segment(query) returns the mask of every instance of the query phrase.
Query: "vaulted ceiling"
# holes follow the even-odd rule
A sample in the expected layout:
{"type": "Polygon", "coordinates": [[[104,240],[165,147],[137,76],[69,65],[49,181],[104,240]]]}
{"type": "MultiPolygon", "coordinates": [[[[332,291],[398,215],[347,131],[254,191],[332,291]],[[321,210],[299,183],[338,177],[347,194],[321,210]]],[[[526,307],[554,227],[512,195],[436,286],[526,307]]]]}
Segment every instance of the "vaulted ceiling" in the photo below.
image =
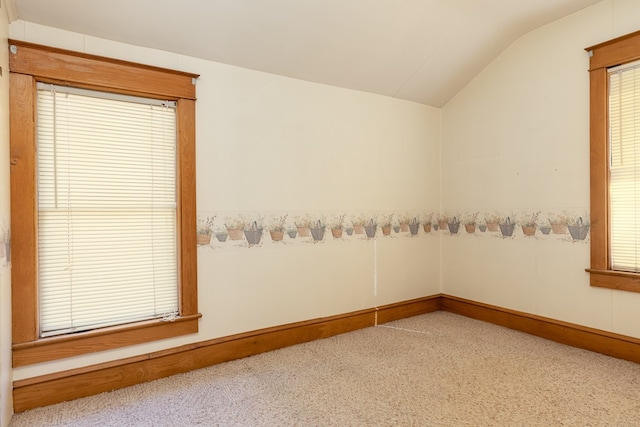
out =
{"type": "Polygon", "coordinates": [[[106,0],[11,0],[18,19],[130,44],[163,50],[300,79],[400,98],[438,107],[443,106],[503,50],[525,33],[596,3],[601,0],[106,0]]]}

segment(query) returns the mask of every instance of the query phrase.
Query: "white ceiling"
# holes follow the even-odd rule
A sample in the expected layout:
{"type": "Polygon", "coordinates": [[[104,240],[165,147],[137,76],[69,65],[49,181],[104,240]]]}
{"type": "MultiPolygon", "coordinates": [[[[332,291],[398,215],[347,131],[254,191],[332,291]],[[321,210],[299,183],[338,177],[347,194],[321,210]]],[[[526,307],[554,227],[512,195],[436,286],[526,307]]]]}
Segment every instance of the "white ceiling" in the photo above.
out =
{"type": "Polygon", "coordinates": [[[391,96],[438,107],[444,105],[503,50],[526,32],[596,3],[601,0],[54,0],[9,0],[14,2],[18,19],[107,39],[168,51],[300,79],[391,96]]]}

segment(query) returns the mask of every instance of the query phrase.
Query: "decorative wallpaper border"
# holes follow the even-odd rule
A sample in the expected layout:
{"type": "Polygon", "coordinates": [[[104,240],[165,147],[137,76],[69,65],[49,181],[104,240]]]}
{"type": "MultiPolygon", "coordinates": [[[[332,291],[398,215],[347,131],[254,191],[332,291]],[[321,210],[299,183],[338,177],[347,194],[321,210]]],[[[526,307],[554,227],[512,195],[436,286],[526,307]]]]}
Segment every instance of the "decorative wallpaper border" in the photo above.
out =
{"type": "Polygon", "coordinates": [[[10,226],[8,220],[3,218],[0,222],[0,267],[6,266],[10,265],[11,259],[11,231],[10,226]]]}
{"type": "Polygon", "coordinates": [[[570,242],[587,242],[590,234],[589,214],[563,211],[495,212],[412,212],[404,211],[382,212],[378,211],[351,213],[347,212],[314,213],[200,212],[198,216],[197,242],[199,246],[215,248],[260,247],[270,244],[322,243],[332,241],[367,240],[379,238],[415,238],[435,235],[456,236],[498,237],[504,239],[528,238],[541,239],[555,239],[570,242]]]}

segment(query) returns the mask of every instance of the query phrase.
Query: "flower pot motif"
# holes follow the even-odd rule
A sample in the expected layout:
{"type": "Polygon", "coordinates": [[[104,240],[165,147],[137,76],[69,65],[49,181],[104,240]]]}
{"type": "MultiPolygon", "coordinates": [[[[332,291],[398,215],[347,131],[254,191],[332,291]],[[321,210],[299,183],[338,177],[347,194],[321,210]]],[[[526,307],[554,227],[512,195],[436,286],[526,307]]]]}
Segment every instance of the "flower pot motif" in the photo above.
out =
{"type": "Polygon", "coordinates": [[[419,228],[419,223],[417,222],[413,223],[410,223],[409,226],[409,230],[411,235],[414,236],[418,234],[419,228]]]}
{"type": "Polygon", "coordinates": [[[341,238],[343,234],[343,229],[341,228],[331,228],[331,232],[333,237],[336,238],[341,238]]]}
{"type": "Polygon", "coordinates": [[[400,231],[404,232],[408,232],[409,230],[409,223],[407,222],[401,222],[400,225],[400,231]]]}
{"type": "Polygon", "coordinates": [[[482,224],[478,226],[478,227],[481,232],[485,232],[487,230],[487,226],[486,224],[482,224]]]}
{"type": "Polygon", "coordinates": [[[588,234],[589,228],[589,224],[583,224],[581,216],[575,225],[569,224],[568,229],[572,239],[577,240],[584,240],[588,234]]]}
{"type": "Polygon", "coordinates": [[[496,222],[487,222],[487,230],[491,232],[495,232],[500,231],[499,224],[496,222]]]}
{"type": "Polygon", "coordinates": [[[200,245],[207,245],[210,243],[211,239],[211,232],[204,233],[200,232],[198,232],[196,238],[197,236],[197,244],[200,245]]]}
{"type": "Polygon", "coordinates": [[[394,227],[393,225],[393,229],[395,233],[399,233],[401,229],[399,225],[395,225],[394,227]]]}
{"type": "Polygon", "coordinates": [[[438,231],[439,227],[439,223],[434,223],[432,226],[432,227],[434,231],[438,231]]]}
{"type": "Polygon", "coordinates": [[[230,240],[238,241],[236,240],[243,240],[244,236],[244,230],[241,228],[231,228],[227,227],[227,231],[230,240]]]}
{"type": "Polygon", "coordinates": [[[500,223],[499,226],[501,232],[504,237],[508,237],[512,236],[515,227],[515,223],[511,223],[510,217],[507,217],[507,219],[504,223],[500,223]]]}
{"type": "Polygon", "coordinates": [[[452,221],[447,224],[449,231],[452,234],[457,234],[459,230],[460,222],[458,221],[456,217],[454,217],[452,221]]]}
{"type": "Polygon", "coordinates": [[[364,225],[362,224],[354,224],[354,233],[357,234],[364,234],[365,232],[364,225]]]}
{"type": "Polygon", "coordinates": [[[391,234],[391,231],[392,229],[390,225],[383,225],[385,226],[381,226],[381,227],[383,234],[383,235],[387,236],[391,234]]]}
{"type": "Polygon", "coordinates": [[[347,235],[351,236],[352,235],[354,231],[353,227],[346,227],[345,230],[347,234],[347,235]]]}
{"type": "Polygon", "coordinates": [[[543,225],[538,229],[545,235],[546,235],[550,234],[551,230],[552,229],[550,225],[543,225]]]}
{"type": "Polygon", "coordinates": [[[262,233],[263,229],[259,228],[255,228],[255,229],[244,230],[244,234],[246,239],[250,246],[251,245],[255,245],[260,243],[262,233]]]}
{"type": "Polygon", "coordinates": [[[310,235],[310,227],[308,226],[303,225],[301,226],[297,226],[297,232],[300,237],[309,237],[310,235]]]}
{"type": "Polygon", "coordinates": [[[319,241],[323,240],[325,230],[325,226],[321,225],[320,221],[319,220],[315,226],[310,228],[310,231],[314,241],[319,241]]]}
{"type": "Polygon", "coordinates": [[[250,245],[255,245],[260,243],[261,238],[263,229],[258,227],[256,222],[254,221],[250,228],[244,230],[244,234],[247,241],[250,245]]]}
{"type": "Polygon", "coordinates": [[[287,234],[291,239],[295,239],[297,235],[297,229],[289,229],[287,230],[287,234]]]}
{"type": "Polygon", "coordinates": [[[227,232],[219,232],[215,234],[216,239],[220,242],[224,242],[227,240],[228,234],[227,232]]]}
{"type": "Polygon", "coordinates": [[[270,234],[272,241],[282,241],[284,237],[284,231],[282,230],[270,230],[270,234]]]}
{"type": "Polygon", "coordinates": [[[521,225],[523,233],[525,236],[534,236],[536,231],[537,226],[535,224],[533,225],[521,225]]]}
{"type": "Polygon", "coordinates": [[[432,226],[431,224],[423,224],[423,229],[425,233],[430,233],[432,226]]]}
{"type": "Polygon", "coordinates": [[[466,232],[470,234],[475,233],[476,227],[476,225],[474,224],[465,224],[465,228],[466,232]]]}
{"type": "Polygon", "coordinates": [[[376,233],[377,228],[377,224],[374,224],[373,219],[371,219],[369,224],[365,225],[364,227],[367,238],[374,238],[376,233]]]}
{"type": "Polygon", "coordinates": [[[446,221],[439,221],[438,225],[440,230],[445,231],[448,229],[448,222],[446,221]]]}
{"type": "Polygon", "coordinates": [[[264,230],[260,229],[256,229],[258,230],[245,230],[244,233],[248,243],[251,245],[259,244],[261,239],[262,231],[264,230]]]}
{"type": "Polygon", "coordinates": [[[551,226],[553,234],[566,234],[567,232],[567,225],[563,223],[551,223],[551,226]]]}

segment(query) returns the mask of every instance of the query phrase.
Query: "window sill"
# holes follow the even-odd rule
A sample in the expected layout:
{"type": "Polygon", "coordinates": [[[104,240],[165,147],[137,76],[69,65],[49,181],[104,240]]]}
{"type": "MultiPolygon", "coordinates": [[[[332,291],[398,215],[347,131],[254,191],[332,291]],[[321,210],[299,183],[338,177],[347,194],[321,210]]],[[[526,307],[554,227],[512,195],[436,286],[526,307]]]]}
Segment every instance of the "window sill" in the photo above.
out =
{"type": "Polygon", "coordinates": [[[640,292],[640,273],[635,273],[609,270],[587,269],[585,270],[590,273],[590,282],[591,286],[622,290],[632,292],[640,292]]]}
{"type": "Polygon", "coordinates": [[[21,343],[13,345],[13,367],[18,367],[106,350],[190,334],[198,332],[198,320],[202,315],[198,314],[180,317],[170,322],[159,320],[148,321],[68,335],[40,339],[36,341],[21,343]]]}

